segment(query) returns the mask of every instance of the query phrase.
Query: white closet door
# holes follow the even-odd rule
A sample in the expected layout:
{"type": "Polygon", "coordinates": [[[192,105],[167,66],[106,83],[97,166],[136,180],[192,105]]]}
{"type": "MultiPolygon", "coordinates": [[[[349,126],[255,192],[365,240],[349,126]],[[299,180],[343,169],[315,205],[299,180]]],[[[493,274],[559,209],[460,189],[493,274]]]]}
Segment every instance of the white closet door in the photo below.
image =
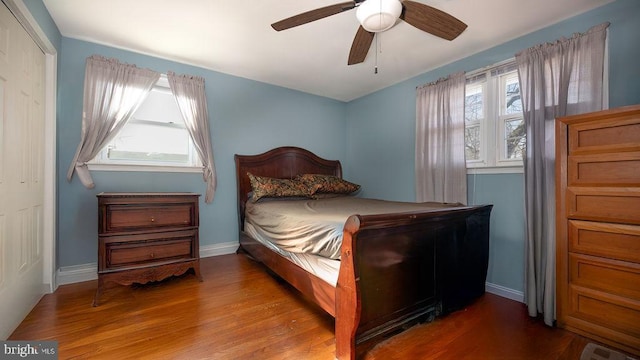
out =
{"type": "Polygon", "coordinates": [[[0,339],[6,339],[46,291],[43,281],[43,214],[44,192],[43,176],[44,162],[44,97],[45,57],[43,53],[3,3],[0,8],[0,284],[0,339]]]}

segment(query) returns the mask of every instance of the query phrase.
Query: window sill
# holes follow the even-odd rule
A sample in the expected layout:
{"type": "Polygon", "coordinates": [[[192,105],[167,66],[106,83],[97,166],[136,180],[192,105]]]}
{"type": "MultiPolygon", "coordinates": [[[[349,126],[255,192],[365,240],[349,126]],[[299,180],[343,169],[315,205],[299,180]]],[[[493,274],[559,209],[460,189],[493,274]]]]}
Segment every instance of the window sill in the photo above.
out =
{"type": "Polygon", "coordinates": [[[203,167],[201,166],[196,167],[176,166],[141,165],[108,164],[87,164],[90,171],[113,171],[136,172],[169,172],[192,173],[203,173],[203,167]]]}
{"type": "Polygon", "coordinates": [[[524,173],[524,167],[520,165],[521,166],[510,166],[488,167],[481,167],[467,168],[467,175],[484,174],[520,174],[524,173]]]}

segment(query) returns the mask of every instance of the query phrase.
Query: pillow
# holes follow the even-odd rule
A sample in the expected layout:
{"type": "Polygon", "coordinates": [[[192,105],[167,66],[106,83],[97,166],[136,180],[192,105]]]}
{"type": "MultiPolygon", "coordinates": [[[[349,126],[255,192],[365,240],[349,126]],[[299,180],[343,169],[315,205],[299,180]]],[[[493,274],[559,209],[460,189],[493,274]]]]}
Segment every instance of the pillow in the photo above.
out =
{"type": "MultiPolygon", "coordinates": [[[[247,201],[250,201],[254,203],[268,202],[275,201],[280,201],[301,200],[309,200],[309,196],[298,196],[276,197],[263,197],[256,201],[253,200],[253,196],[254,192],[250,191],[247,195],[247,201]]],[[[315,199],[317,194],[311,198],[315,199]]],[[[330,194],[324,194],[327,195],[332,195],[330,194]]],[[[339,195],[333,195],[336,196],[341,196],[339,195]]]]}
{"type": "Polygon", "coordinates": [[[250,173],[247,173],[251,183],[252,190],[252,201],[255,202],[264,197],[304,197],[308,198],[312,197],[316,190],[320,186],[308,186],[301,182],[296,180],[272,178],[268,177],[256,176],[250,173]]]}
{"type": "Polygon", "coordinates": [[[316,174],[305,174],[296,176],[296,179],[310,188],[314,188],[318,189],[313,193],[322,194],[320,193],[343,194],[349,194],[359,190],[361,186],[342,179],[336,176],[316,174]]]}

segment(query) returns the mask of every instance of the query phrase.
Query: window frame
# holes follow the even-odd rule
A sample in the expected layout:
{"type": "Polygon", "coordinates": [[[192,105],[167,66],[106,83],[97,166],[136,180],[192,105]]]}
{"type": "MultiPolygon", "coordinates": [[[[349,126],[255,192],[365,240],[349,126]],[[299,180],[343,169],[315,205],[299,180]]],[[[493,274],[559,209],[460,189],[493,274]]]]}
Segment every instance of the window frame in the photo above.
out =
{"type": "MultiPolygon", "coordinates": [[[[108,159],[109,143],[90,161],[87,163],[89,170],[102,171],[123,171],[146,172],[173,172],[196,173],[203,173],[203,167],[202,162],[197,153],[193,141],[185,126],[184,131],[187,132],[189,147],[188,152],[189,164],[185,165],[170,162],[142,160],[143,161],[137,161],[129,159],[108,159]]],[[[166,74],[161,74],[160,78],[153,87],[151,91],[167,92],[172,94],[166,74]]],[[[127,123],[142,124],[147,123],[151,126],[162,126],[178,128],[184,127],[169,123],[165,124],[160,122],[153,124],[148,120],[140,120],[132,118],[127,123]]]]}
{"type": "MultiPolygon", "coordinates": [[[[494,173],[523,173],[524,169],[523,159],[506,159],[504,155],[506,154],[505,127],[506,121],[517,119],[523,119],[523,115],[501,114],[501,110],[505,105],[506,98],[505,87],[507,75],[517,71],[515,60],[513,58],[466,74],[467,82],[465,89],[465,99],[468,86],[481,85],[483,89],[483,117],[480,123],[480,140],[479,159],[466,160],[467,173],[471,174],[494,173]]],[[[465,129],[469,126],[465,119],[465,129]]]]}
{"type": "MultiPolygon", "coordinates": [[[[487,107],[484,105],[485,101],[484,95],[487,93],[486,90],[487,82],[479,82],[465,85],[465,99],[466,95],[467,86],[471,85],[480,88],[483,98],[482,116],[480,120],[472,122],[469,127],[474,126],[479,127],[479,133],[480,145],[478,150],[479,158],[477,159],[466,160],[467,164],[467,168],[472,167],[482,167],[486,166],[486,160],[487,156],[486,152],[487,152],[486,148],[481,145],[486,143],[488,136],[486,126],[482,126],[482,122],[486,121],[487,115],[487,107]]],[[[468,126],[465,117],[465,133],[468,126]]],[[[466,145],[466,138],[465,140],[465,147],[466,145]]]]}

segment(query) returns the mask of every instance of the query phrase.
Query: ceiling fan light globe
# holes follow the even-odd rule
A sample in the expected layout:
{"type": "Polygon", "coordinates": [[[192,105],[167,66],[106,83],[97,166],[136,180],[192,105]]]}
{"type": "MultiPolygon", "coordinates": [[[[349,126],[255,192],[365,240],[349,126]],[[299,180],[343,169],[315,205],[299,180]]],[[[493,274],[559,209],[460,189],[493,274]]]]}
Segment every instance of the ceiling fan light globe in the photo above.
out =
{"type": "Polygon", "coordinates": [[[381,32],[387,30],[395,25],[402,11],[402,5],[399,0],[366,0],[358,6],[356,13],[356,17],[365,30],[372,32],[381,32]]]}

